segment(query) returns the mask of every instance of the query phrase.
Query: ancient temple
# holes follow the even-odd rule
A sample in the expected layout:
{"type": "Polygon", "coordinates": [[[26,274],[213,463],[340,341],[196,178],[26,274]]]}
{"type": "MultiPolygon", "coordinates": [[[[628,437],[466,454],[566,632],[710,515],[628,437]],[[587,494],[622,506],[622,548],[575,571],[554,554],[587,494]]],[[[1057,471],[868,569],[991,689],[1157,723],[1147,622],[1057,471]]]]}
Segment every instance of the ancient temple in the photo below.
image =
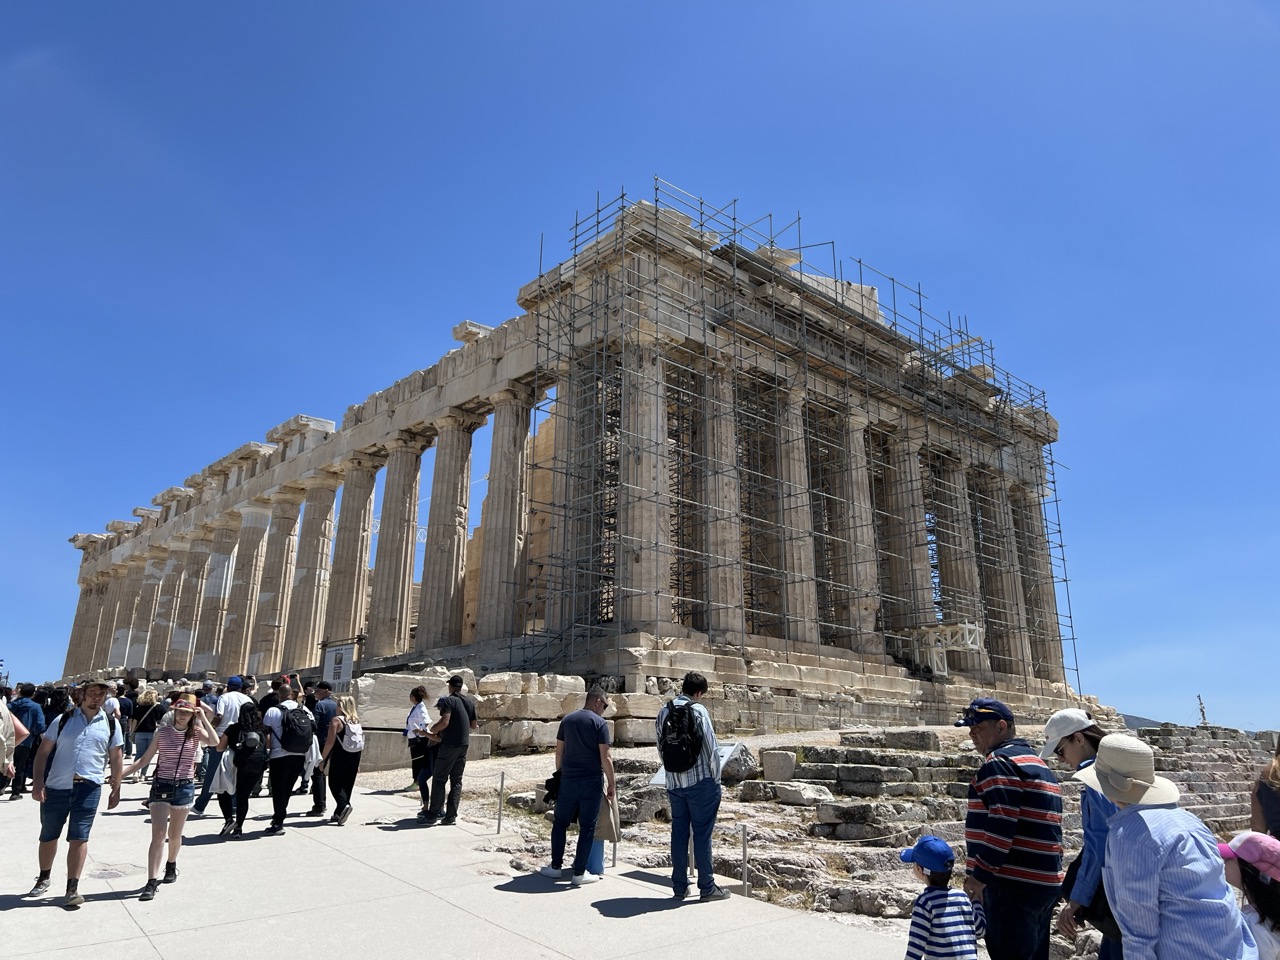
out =
{"type": "Polygon", "coordinates": [[[921,293],[799,238],[799,222],[766,229],[659,183],[651,200],[616,199],[575,224],[568,258],[518,290],[519,316],[492,327],[466,321],[453,330],[460,347],[330,420],[298,415],[164,490],[133,517],[70,540],[82,552],[81,591],[64,668],[70,677],[105,669],[188,676],[314,668],[323,642],[361,638],[361,669],[390,669],[426,659],[486,667],[613,675],[626,689],[692,667],[745,683],[773,664],[795,665],[795,690],[855,688],[861,675],[1019,690],[1057,700],[1065,695],[1062,565],[1050,449],[1058,430],[1041,393],[996,367],[990,347],[960,322],[930,317],[921,293]],[[484,425],[490,463],[477,527],[471,499],[473,436],[484,425]],[[422,453],[433,446],[433,468],[423,478],[422,453]]]}

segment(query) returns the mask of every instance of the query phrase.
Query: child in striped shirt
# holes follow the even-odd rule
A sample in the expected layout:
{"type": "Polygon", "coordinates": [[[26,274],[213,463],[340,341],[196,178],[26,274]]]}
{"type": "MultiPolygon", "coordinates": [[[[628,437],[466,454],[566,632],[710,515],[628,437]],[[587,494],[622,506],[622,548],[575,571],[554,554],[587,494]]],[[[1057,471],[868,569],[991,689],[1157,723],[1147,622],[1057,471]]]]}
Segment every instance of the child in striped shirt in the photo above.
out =
{"type": "Polygon", "coordinates": [[[949,889],[955,859],[951,847],[942,839],[930,834],[919,838],[914,846],[901,851],[900,860],[912,864],[915,877],[927,885],[916,900],[913,909],[906,960],[977,960],[977,939],[985,935],[986,923],[981,901],[972,901],[962,891],[949,889]]]}

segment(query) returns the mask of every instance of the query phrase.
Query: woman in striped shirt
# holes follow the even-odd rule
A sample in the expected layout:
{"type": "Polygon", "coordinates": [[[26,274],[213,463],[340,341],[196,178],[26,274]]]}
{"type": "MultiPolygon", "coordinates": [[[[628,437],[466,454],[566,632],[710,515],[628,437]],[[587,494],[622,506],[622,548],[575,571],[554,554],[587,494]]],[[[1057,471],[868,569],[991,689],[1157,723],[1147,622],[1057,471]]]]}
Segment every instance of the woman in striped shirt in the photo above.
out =
{"type": "Polygon", "coordinates": [[[160,882],[173,883],[178,875],[176,860],[182,844],[182,832],[194,798],[194,772],[203,747],[216,745],[218,737],[204,715],[204,710],[193,694],[182,694],[174,701],[172,709],[173,723],[158,728],[148,749],[123,772],[126,777],[146,766],[156,756],[156,767],[150,795],[152,834],[148,858],[149,878],[139,898],[145,901],[154,899],[160,882]],[[160,864],[165,850],[166,835],[169,843],[169,856],[162,881],[158,877],[160,864]]]}

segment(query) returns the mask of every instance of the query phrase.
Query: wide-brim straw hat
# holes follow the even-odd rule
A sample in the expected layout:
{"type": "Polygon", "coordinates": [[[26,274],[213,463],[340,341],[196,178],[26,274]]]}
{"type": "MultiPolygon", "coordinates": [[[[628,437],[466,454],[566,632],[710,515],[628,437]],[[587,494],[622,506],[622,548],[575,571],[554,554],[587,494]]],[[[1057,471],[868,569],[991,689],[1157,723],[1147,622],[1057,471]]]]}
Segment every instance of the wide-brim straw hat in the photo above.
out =
{"type": "Polygon", "coordinates": [[[192,694],[181,694],[172,704],[172,709],[176,711],[190,711],[194,712],[198,709],[197,698],[192,694]]]}
{"type": "Polygon", "coordinates": [[[1176,802],[1180,795],[1178,787],[1172,781],[1156,775],[1154,769],[1154,754],[1152,748],[1141,740],[1127,735],[1113,734],[1103,738],[1099,745],[1095,762],[1090,766],[1076,772],[1074,777],[1102,793],[1113,802],[1129,804],[1167,804],[1176,802]]]}

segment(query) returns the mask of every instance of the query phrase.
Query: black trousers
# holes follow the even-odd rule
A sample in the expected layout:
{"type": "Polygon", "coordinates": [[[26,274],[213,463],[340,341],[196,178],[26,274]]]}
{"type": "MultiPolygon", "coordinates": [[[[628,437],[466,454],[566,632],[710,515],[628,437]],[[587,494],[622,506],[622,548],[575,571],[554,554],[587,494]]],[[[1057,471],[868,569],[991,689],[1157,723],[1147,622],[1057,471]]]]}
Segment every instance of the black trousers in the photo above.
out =
{"type": "Polygon", "coordinates": [[[349,804],[359,768],[362,752],[349,752],[338,746],[330,754],[328,761],[328,786],[333,795],[335,816],[349,804]]]}
{"type": "Polygon", "coordinates": [[[20,745],[14,748],[13,761],[15,773],[12,783],[12,793],[16,795],[26,793],[27,772],[31,751],[31,746],[20,745]]]}
{"type": "Polygon", "coordinates": [[[271,825],[276,827],[283,826],[287,811],[289,801],[295,786],[302,774],[305,766],[305,756],[300,754],[290,754],[269,760],[269,778],[273,807],[271,825]]]}
{"type": "Polygon", "coordinates": [[[468,745],[449,745],[441,744],[436,760],[432,783],[430,817],[438,819],[443,811],[446,820],[456,818],[461,798],[463,774],[466,766],[468,745]],[[447,782],[449,787],[446,809],[445,800],[445,786],[447,782]]]}
{"type": "Polygon", "coordinates": [[[234,795],[226,792],[218,794],[218,803],[225,821],[234,819],[236,826],[242,828],[248,812],[249,799],[261,784],[263,771],[253,773],[241,768],[237,773],[237,788],[234,795]]]}
{"type": "MultiPolygon", "coordinates": [[[[313,772],[311,788],[312,802],[312,808],[318,811],[323,811],[327,806],[326,777],[313,772]]],[[[331,754],[330,760],[332,760],[333,754],[331,754]]]]}

